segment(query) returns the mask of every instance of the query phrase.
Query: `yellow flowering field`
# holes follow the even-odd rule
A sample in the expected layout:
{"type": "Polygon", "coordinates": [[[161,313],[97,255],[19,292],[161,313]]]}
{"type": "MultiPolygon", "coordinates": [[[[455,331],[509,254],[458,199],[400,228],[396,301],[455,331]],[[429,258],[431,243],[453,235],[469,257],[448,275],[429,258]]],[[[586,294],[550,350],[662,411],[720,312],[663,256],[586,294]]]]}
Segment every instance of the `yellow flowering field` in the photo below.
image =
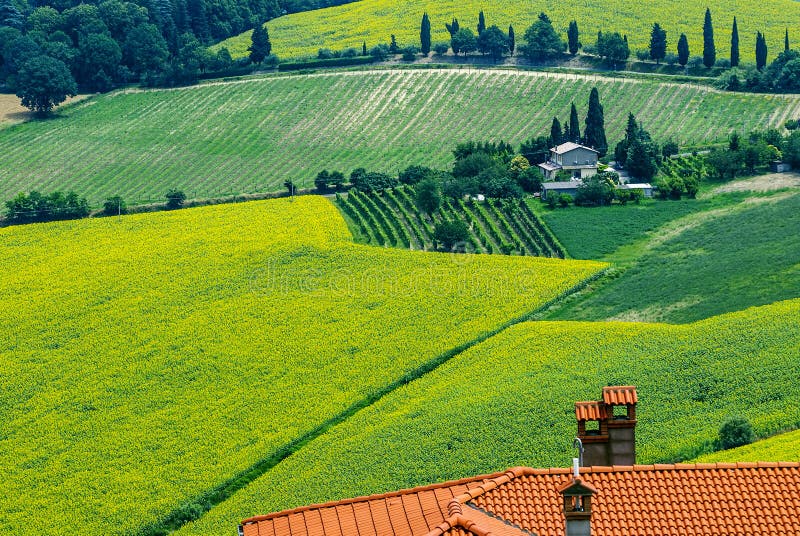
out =
{"type": "Polygon", "coordinates": [[[0,294],[0,467],[4,488],[0,498],[0,534],[127,534],[158,520],[330,420],[455,347],[483,337],[516,318],[520,318],[603,267],[601,263],[497,256],[453,256],[355,245],[334,205],[322,197],[302,197],[156,213],[0,229],[0,263],[4,267],[0,294]]]}
{"type": "Polygon", "coordinates": [[[198,521],[179,530],[179,536],[228,535],[241,519],[290,507],[384,491],[501,470],[512,466],[569,467],[576,452],[571,445],[576,433],[574,401],[597,399],[604,385],[637,385],[640,403],[637,412],[637,456],[639,463],[667,462],[689,457],[701,445],[716,438],[720,424],[732,413],[746,416],[760,435],[800,424],[800,389],[795,374],[800,356],[800,298],[680,325],[609,322],[527,322],[516,325],[457,356],[432,373],[400,389],[320,437],[198,521]]]}
{"type": "MultiPolygon", "coordinates": [[[[616,31],[627,35],[632,53],[639,49],[648,49],[652,24],[657,22],[666,30],[668,52],[676,53],[677,42],[681,32],[687,35],[691,55],[702,55],[703,40],[702,29],[706,7],[711,9],[717,58],[729,58],[732,17],[737,16],[741,56],[744,61],[755,62],[755,32],[760,31],[766,35],[770,59],[783,49],[784,32],[787,27],[796,47],[800,36],[795,29],[800,27],[800,6],[792,0],[774,0],[737,2],[733,0],[711,0],[707,2],[690,2],[677,6],[673,0],[653,0],[646,2],[627,3],[620,0],[587,0],[514,2],[509,0],[488,3],[475,0],[441,0],[434,2],[423,0],[361,0],[349,4],[283,16],[268,22],[267,26],[273,46],[272,51],[280,57],[315,56],[321,47],[339,50],[349,47],[360,49],[364,41],[369,48],[379,43],[389,43],[391,33],[395,34],[399,46],[419,45],[420,22],[424,11],[430,16],[433,42],[450,41],[444,25],[456,17],[462,26],[476,31],[479,10],[485,11],[487,25],[496,25],[505,31],[513,24],[520,45],[525,31],[542,11],[546,12],[565,41],[569,22],[576,19],[580,32],[580,39],[583,44],[594,44],[598,31],[616,31]]],[[[247,55],[251,31],[221,42],[235,58],[247,55]]]]}
{"type": "Polygon", "coordinates": [[[693,461],[699,463],[724,462],[784,461],[800,461],[800,429],[781,434],[740,447],[724,451],[717,452],[700,456],[693,461]]]}

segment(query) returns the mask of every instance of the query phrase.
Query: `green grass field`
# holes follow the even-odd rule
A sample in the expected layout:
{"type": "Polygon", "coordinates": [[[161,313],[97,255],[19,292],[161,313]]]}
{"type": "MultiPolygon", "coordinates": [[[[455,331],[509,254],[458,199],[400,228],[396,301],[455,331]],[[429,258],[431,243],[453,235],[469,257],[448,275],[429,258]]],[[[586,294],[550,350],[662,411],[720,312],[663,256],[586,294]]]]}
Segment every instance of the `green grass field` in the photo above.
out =
{"type": "Polygon", "coordinates": [[[0,408],[3,418],[0,470],[6,481],[0,501],[0,533],[83,534],[127,534],[156,521],[222,483],[323,425],[341,418],[355,404],[367,404],[372,397],[413,376],[459,346],[489,335],[511,320],[520,318],[603,267],[601,263],[495,256],[466,257],[355,245],[334,205],[322,197],[289,199],[0,229],[0,260],[5,270],[0,295],[0,408]]]}
{"type": "Polygon", "coordinates": [[[692,457],[699,447],[715,438],[720,425],[730,413],[746,415],[760,434],[800,424],[800,388],[792,374],[800,354],[800,299],[734,313],[687,325],[641,324],[589,322],[532,322],[520,324],[463,353],[430,374],[402,388],[313,442],[198,522],[183,529],[179,535],[226,535],[241,519],[290,507],[490,472],[517,465],[540,467],[568,467],[575,452],[571,445],[576,429],[573,403],[577,400],[595,400],[602,386],[636,384],[639,397],[636,455],[641,464],[692,457]]]}
{"type": "Polygon", "coordinates": [[[737,448],[699,456],[694,461],[698,463],[721,462],[745,462],[768,461],[800,461],[800,429],[781,434],[737,448]]]}
{"type": "MultiPolygon", "coordinates": [[[[423,12],[427,11],[431,19],[434,42],[450,40],[444,24],[457,16],[462,26],[476,30],[478,11],[484,10],[488,25],[496,24],[505,31],[513,23],[519,44],[525,31],[542,11],[547,13],[565,40],[568,23],[574,19],[578,22],[583,44],[593,44],[598,31],[617,31],[628,36],[632,51],[648,48],[651,25],[657,21],[667,32],[668,50],[675,53],[679,34],[687,34],[691,55],[702,55],[702,27],[706,6],[711,9],[714,26],[717,58],[729,58],[732,17],[737,16],[742,59],[754,63],[756,31],[765,33],[771,58],[783,48],[784,31],[787,27],[796,44],[800,35],[794,35],[792,29],[800,26],[800,6],[790,0],[770,0],[758,3],[753,1],[713,0],[705,3],[695,2],[677,7],[671,0],[655,0],[645,3],[630,4],[617,0],[598,0],[549,3],[541,0],[525,3],[504,0],[487,4],[475,0],[426,2],[422,0],[407,0],[400,2],[389,0],[363,0],[351,4],[281,17],[270,21],[267,25],[273,44],[273,52],[282,58],[315,55],[320,48],[342,49],[348,47],[360,48],[365,40],[368,47],[389,42],[391,34],[395,34],[400,45],[419,45],[420,22],[423,12]]],[[[250,32],[222,42],[234,56],[245,56],[250,42],[250,32]]]]}
{"type": "MultiPolygon", "coordinates": [[[[656,231],[637,247],[626,270],[591,293],[555,311],[553,319],[649,321],[688,322],[752,306],[800,296],[800,195],[796,189],[777,193],[736,197],[740,202],[708,210],[688,213],[656,231]]],[[[575,224],[570,232],[565,225],[555,226],[557,235],[570,251],[570,233],[581,234],[581,226],[575,224]]],[[[665,201],[664,215],[676,216],[682,212],[682,205],[665,201]]],[[[613,210],[601,209],[587,218],[613,214],[613,210]]],[[[617,225],[624,225],[624,221],[605,226],[608,233],[613,233],[617,225]]],[[[599,258],[614,260],[616,253],[599,258]]],[[[622,257],[630,254],[621,248],[622,257]]],[[[629,207],[636,211],[644,210],[637,207],[629,207]]],[[[579,209],[570,209],[574,215],[579,209]]],[[[709,201],[697,201],[700,205],[709,201]]]]}
{"type": "Polygon", "coordinates": [[[121,195],[129,202],[163,199],[169,188],[181,188],[190,198],[281,190],[286,179],[309,187],[321,169],[349,172],[357,167],[394,173],[414,163],[449,169],[455,144],[467,140],[505,140],[515,144],[548,131],[554,114],[567,119],[572,100],[584,118],[591,88],[597,85],[605,111],[607,135],[611,144],[621,138],[628,112],[633,112],[658,141],[671,136],[686,145],[725,139],[731,131],[782,125],[786,118],[800,116],[800,97],[722,93],[700,87],[631,80],[506,71],[390,70],[374,72],[333,72],[236,81],[171,90],[123,91],[96,97],[66,109],[58,118],[0,129],[0,154],[4,154],[0,175],[0,201],[35,188],[44,192],[73,189],[97,205],[110,195],[121,195]]]}

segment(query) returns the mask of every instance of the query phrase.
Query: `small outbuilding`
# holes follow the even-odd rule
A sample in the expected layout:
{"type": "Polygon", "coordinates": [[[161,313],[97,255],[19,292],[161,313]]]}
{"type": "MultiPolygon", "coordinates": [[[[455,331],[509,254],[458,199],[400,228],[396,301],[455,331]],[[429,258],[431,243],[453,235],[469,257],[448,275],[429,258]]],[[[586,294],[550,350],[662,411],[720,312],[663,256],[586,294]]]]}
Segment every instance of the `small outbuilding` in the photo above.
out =
{"type": "Polygon", "coordinates": [[[644,197],[649,198],[653,198],[653,186],[649,183],[627,183],[619,186],[619,189],[634,190],[642,190],[644,197]]]}
{"type": "Polygon", "coordinates": [[[573,181],[557,182],[546,182],[542,183],[541,199],[545,201],[547,200],[549,195],[554,195],[556,198],[562,194],[568,194],[574,198],[577,193],[578,187],[582,185],[582,180],[571,180],[573,181]]]}

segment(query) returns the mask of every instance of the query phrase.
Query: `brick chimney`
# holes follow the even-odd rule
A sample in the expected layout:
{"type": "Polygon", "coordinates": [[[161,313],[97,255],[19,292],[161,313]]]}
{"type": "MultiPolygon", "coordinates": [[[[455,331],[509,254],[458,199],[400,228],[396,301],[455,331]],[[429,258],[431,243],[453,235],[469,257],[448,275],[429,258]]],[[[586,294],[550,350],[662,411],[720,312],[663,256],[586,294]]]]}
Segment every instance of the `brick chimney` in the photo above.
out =
{"type": "Polygon", "coordinates": [[[637,394],[634,386],[603,387],[603,400],[595,402],[575,402],[575,409],[578,428],[578,437],[584,446],[583,466],[635,465],[635,435],[637,394]]]}
{"type": "Polygon", "coordinates": [[[582,481],[578,472],[578,460],[574,459],[574,472],[572,480],[557,488],[563,499],[563,508],[565,519],[566,536],[591,536],[591,520],[592,508],[591,499],[593,494],[597,492],[596,488],[587,483],[582,481]]]}

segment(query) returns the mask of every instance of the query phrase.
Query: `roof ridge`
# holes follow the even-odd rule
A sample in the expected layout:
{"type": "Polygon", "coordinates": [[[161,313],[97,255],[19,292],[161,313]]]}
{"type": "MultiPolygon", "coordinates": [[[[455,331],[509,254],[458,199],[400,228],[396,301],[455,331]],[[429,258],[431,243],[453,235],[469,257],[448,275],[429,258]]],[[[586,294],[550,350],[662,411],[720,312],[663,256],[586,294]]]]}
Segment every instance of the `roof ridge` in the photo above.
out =
{"type": "MultiPolygon", "coordinates": [[[[635,472],[681,470],[738,469],[783,468],[791,468],[800,467],[800,462],[794,461],[768,462],[761,461],[757,462],[717,462],[695,463],[653,464],[640,464],[625,466],[618,465],[612,466],[596,466],[580,467],[581,474],[585,474],[615,472],[635,472]]],[[[551,469],[546,471],[538,470],[533,474],[558,474],[551,469]]],[[[553,468],[557,471],[559,468],[553,468]]]]}
{"type": "Polygon", "coordinates": [[[473,483],[478,481],[494,479],[516,469],[528,469],[524,468],[516,467],[505,471],[453,480],[437,483],[429,484],[388,492],[329,501],[321,503],[317,503],[283,510],[265,515],[256,516],[243,520],[242,524],[267,520],[307,511],[338,506],[407,495],[411,493],[415,493],[473,483]]]}

